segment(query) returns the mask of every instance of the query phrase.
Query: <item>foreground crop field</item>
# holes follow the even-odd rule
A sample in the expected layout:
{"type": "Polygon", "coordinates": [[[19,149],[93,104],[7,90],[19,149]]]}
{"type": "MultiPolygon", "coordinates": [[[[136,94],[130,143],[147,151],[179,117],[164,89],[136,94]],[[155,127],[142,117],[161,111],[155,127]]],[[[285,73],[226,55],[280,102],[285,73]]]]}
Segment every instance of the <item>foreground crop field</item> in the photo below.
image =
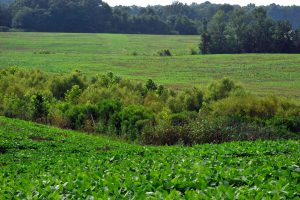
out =
{"type": "Polygon", "coordinates": [[[300,157],[299,141],[247,142],[239,142],[216,145],[203,145],[190,148],[186,147],[145,147],[123,143],[102,137],[57,129],[22,121],[0,117],[0,199],[79,199],[109,199],[178,199],[262,199],[266,197],[270,199],[296,199],[300,197],[300,157]]]}
{"type": "Polygon", "coordinates": [[[230,55],[189,55],[189,48],[196,48],[199,41],[199,36],[175,36],[141,35],[99,34],[76,34],[54,33],[0,33],[0,68],[15,66],[38,69],[50,72],[59,73],[66,73],[78,69],[87,74],[105,73],[110,71],[122,76],[137,80],[146,80],[151,78],[156,82],[167,85],[176,89],[198,85],[205,85],[213,79],[217,79],[227,76],[239,81],[247,88],[254,92],[261,94],[274,94],[287,96],[300,97],[300,56],[290,54],[252,54],[230,55]],[[172,57],[160,57],[155,54],[162,49],[170,49],[173,55],[172,57]]]}

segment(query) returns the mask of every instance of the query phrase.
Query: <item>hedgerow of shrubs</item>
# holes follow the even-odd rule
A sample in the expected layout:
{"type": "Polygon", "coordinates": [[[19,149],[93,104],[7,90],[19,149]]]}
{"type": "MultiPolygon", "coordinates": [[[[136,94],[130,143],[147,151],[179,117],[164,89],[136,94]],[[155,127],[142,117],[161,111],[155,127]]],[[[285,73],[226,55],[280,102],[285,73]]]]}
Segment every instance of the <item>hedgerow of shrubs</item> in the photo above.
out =
{"type": "Polygon", "coordinates": [[[205,89],[194,88],[179,92],[170,90],[161,85],[157,85],[153,80],[149,79],[145,84],[130,81],[110,73],[88,78],[79,71],[63,75],[52,75],[36,70],[26,71],[18,68],[0,69],[0,114],[9,117],[25,119],[69,129],[73,129],[119,137],[133,141],[138,141],[145,144],[164,145],[172,145],[177,144],[190,145],[204,143],[219,143],[238,140],[276,139],[289,138],[298,139],[300,135],[300,104],[294,100],[280,97],[270,96],[261,97],[248,93],[239,85],[227,78],[213,82],[205,89]]]}

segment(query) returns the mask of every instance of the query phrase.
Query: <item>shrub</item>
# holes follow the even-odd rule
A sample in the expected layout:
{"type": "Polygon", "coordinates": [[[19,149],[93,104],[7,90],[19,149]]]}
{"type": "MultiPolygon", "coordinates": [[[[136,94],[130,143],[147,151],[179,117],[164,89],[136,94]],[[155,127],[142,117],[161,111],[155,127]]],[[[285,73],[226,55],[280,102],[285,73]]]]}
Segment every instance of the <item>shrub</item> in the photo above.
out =
{"type": "Polygon", "coordinates": [[[32,119],[36,121],[46,122],[49,111],[48,112],[49,107],[48,103],[45,97],[40,93],[37,93],[31,97],[32,113],[32,119]]]}
{"type": "Polygon", "coordinates": [[[184,111],[184,112],[172,114],[170,116],[170,123],[174,126],[180,126],[188,124],[191,120],[193,120],[197,118],[197,112],[192,112],[184,111]]]}
{"type": "Polygon", "coordinates": [[[288,131],[296,133],[300,133],[300,116],[275,116],[266,123],[271,126],[277,127],[277,129],[285,130],[288,131]]]}
{"type": "Polygon", "coordinates": [[[82,92],[82,91],[78,85],[73,85],[71,89],[66,92],[65,97],[65,101],[69,103],[77,104],[80,96],[82,92]]]}
{"type": "Polygon", "coordinates": [[[154,92],[148,92],[146,96],[144,98],[144,103],[143,105],[148,108],[152,110],[153,112],[158,113],[162,111],[162,110],[165,106],[165,104],[163,100],[154,92]]]}
{"type": "Polygon", "coordinates": [[[66,106],[66,104],[64,103],[59,103],[55,105],[51,107],[50,107],[49,111],[49,115],[50,123],[55,126],[66,129],[70,129],[71,127],[70,123],[68,119],[66,119],[66,117],[63,110],[65,110],[62,108],[66,106]]]}
{"type": "Polygon", "coordinates": [[[238,89],[241,89],[241,87],[237,85],[236,85],[234,81],[228,78],[224,78],[220,81],[215,81],[210,84],[207,91],[206,98],[207,101],[216,101],[227,97],[233,92],[238,89]]]}
{"type": "Polygon", "coordinates": [[[154,124],[154,114],[148,109],[143,106],[139,105],[132,105],[127,107],[123,108],[119,115],[121,123],[121,135],[126,138],[132,140],[132,141],[136,139],[140,136],[143,129],[147,124],[154,124]]]}
{"type": "Polygon", "coordinates": [[[93,126],[95,122],[93,117],[97,115],[97,111],[96,106],[87,104],[88,105],[69,105],[65,108],[67,108],[64,114],[69,123],[71,128],[79,130],[84,128],[84,125],[87,120],[91,120],[93,122],[93,126]]]}
{"type": "Polygon", "coordinates": [[[23,119],[30,120],[32,116],[31,113],[30,106],[31,108],[29,101],[26,99],[19,98],[19,97],[13,94],[9,94],[11,95],[4,95],[3,100],[2,98],[2,103],[0,106],[2,112],[4,116],[9,117],[19,118],[23,119]]]}
{"type": "Polygon", "coordinates": [[[198,55],[199,53],[197,48],[192,47],[189,49],[190,55],[198,55]]]}
{"type": "Polygon", "coordinates": [[[211,114],[215,116],[226,115],[228,116],[237,115],[254,118],[261,119],[269,119],[275,116],[276,114],[280,109],[280,104],[278,99],[274,97],[258,97],[254,95],[248,95],[246,96],[234,96],[215,102],[210,106],[211,110],[211,114]]]}
{"type": "Polygon", "coordinates": [[[185,109],[189,111],[194,111],[198,112],[200,108],[201,108],[203,103],[204,95],[202,91],[195,88],[191,89],[193,90],[187,90],[185,93],[185,109]]]}
{"type": "Polygon", "coordinates": [[[256,122],[250,121],[245,118],[237,116],[223,116],[219,117],[202,117],[196,120],[190,124],[190,128],[191,132],[190,134],[195,144],[208,143],[220,143],[234,141],[250,140],[265,139],[274,139],[279,137],[273,130],[269,129],[262,124],[256,122]]]}
{"type": "Polygon", "coordinates": [[[158,55],[161,56],[172,56],[171,51],[168,49],[164,49],[159,51],[158,50],[158,55]]]}
{"type": "Polygon", "coordinates": [[[102,133],[115,134],[119,135],[120,133],[120,129],[121,127],[119,117],[118,115],[121,110],[122,106],[121,102],[116,100],[103,100],[96,105],[97,109],[97,122],[98,120],[97,127],[97,132],[102,133]]]}
{"type": "Polygon", "coordinates": [[[52,80],[50,86],[51,92],[52,92],[54,97],[58,99],[62,99],[65,98],[65,95],[68,90],[71,90],[74,85],[78,85],[80,89],[82,89],[86,87],[86,83],[85,78],[80,72],[77,71],[71,74],[71,75],[59,77],[52,80]]]}
{"type": "Polygon", "coordinates": [[[195,88],[191,89],[193,90],[187,90],[174,97],[170,98],[168,102],[168,105],[170,109],[173,113],[177,113],[185,111],[194,111],[198,112],[199,110],[202,106],[204,100],[204,95],[202,91],[195,88]]]}
{"type": "Polygon", "coordinates": [[[149,145],[174,145],[179,144],[190,145],[190,141],[191,141],[188,137],[189,129],[188,131],[188,126],[174,126],[168,123],[164,122],[156,126],[153,126],[149,125],[144,128],[141,138],[141,142],[144,144],[149,145]]]}
{"type": "Polygon", "coordinates": [[[101,85],[99,86],[108,88],[112,86],[120,83],[122,79],[120,78],[122,77],[116,76],[111,72],[109,72],[105,75],[98,75],[94,81],[96,85],[101,85]]]}
{"type": "Polygon", "coordinates": [[[145,84],[133,82],[116,76],[112,73],[94,77],[90,82],[78,71],[69,75],[56,76],[36,70],[27,71],[16,68],[0,69],[0,114],[10,117],[15,117],[47,123],[61,127],[115,135],[131,140],[142,139],[143,143],[164,144],[181,144],[190,145],[198,143],[217,143],[236,140],[272,139],[283,138],[300,138],[300,103],[288,99],[270,96],[260,97],[246,93],[230,79],[225,79],[211,84],[206,92],[195,88],[183,91],[178,93],[172,90],[167,90],[162,85],[158,87],[150,78],[145,84]]]}
{"type": "Polygon", "coordinates": [[[152,79],[148,79],[145,86],[147,91],[156,91],[158,87],[157,86],[152,79]]]}

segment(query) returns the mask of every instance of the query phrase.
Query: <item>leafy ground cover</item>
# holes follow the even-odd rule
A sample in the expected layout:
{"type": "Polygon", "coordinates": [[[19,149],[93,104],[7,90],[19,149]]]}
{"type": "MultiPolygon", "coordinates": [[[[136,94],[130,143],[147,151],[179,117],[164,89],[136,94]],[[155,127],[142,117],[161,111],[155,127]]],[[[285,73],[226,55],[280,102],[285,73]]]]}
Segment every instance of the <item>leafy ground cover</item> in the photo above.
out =
{"type": "Polygon", "coordinates": [[[299,97],[300,91],[300,57],[296,54],[246,54],[224,55],[190,55],[190,49],[196,49],[199,42],[199,36],[171,36],[149,35],[95,34],[38,33],[37,33],[0,33],[0,68],[15,66],[27,68],[40,69],[44,71],[56,73],[68,73],[77,69],[88,75],[111,72],[131,79],[140,80],[146,80],[151,78],[157,83],[166,85],[175,89],[180,89],[198,85],[204,85],[208,83],[213,79],[219,79],[223,77],[230,77],[242,83],[253,92],[260,94],[272,94],[299,97]],[[172,55],[165,57],[157,56],[162,49],[169,49],[172,55]]]}
{"type": "Polygon", "coordinates": [[[107,138],[54,128],[23,121],[0,117],[0,199],[99,199],[221,199],[300,199],[300,155],[299,141],[267,141],[226,143],[218,145],[207,144],[190,147],[152,147],[129,144],[107,138]]]}

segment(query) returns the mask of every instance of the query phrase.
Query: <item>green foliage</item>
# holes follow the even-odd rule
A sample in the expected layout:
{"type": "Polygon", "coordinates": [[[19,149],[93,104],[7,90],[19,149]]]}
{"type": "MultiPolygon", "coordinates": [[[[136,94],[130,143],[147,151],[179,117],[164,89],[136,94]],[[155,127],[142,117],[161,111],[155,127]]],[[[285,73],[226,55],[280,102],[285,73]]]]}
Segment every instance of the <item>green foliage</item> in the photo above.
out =
{"type": "Polygon", "coordinates": [[[179,125],[181,126],[187,124],[192,120],[193,120],[197,118],[197,112],[192,112],[184,111],[184,112],[172,114],[170,116],[170,121],[173,126],[177,126],[179,125]]]}
{"type": "Polygon", "coordinates": [[[119,113],[122,109],[122,105],[120,101],[114,100],[103,100],[97,104],[97,116],[98,120],[97,128],[97,132],[102,133],[107,133],[113,135],[113,134],[118,135],[120,135],[121,124],[119,117],[119,113]]]}
{"type": "Polygon", "coordinates": [[[164,56],[162,57],[168,56],[172,56],[171,51],[168,49],[164,49],[157,52],[159,53],[156,53],[160,56],[164,56]]]}
{"type": "Polygon", "coordinates": [[[50,87],[52,93],[55,98],[60,99],[65,98],[65,94],[66,94],[68,90],[71,90],[73,86],[77,85],[80,89],[85,87],[85,85],[84,81],[85,77],[78,71],[77,71],[66,77],[60,77],[52,81],[50,87]]]}
{"type": "Polygon", "coordinates": [[[190,55],[198,55],[199,54],[198,49],[197,49],[193,47],[192,47],[189,49],[190,55]]]}
{"type": "MultiPolygon", "coordinates": [[[[226,15],[225,19],[231,18],[232,14],[239,10],[247,14],[262,8],[251,5],[242,7],[236,5],[204,3],[198,4],[196,3],[189,5],[178,2],[174,2],[170,5],[164,6],[159,5],[143,7],[134,6],[130,7],[126,6],[121,6],[111,7],[103,1],[91,0],[66,1],[54,0],[49,1],[23,0],[13,1],[15,0],[1,0],[4,4],[0,4],[0,26],[12,27],[29,31],[56,32],[89,32],[93,33],[98,32],[152,34],[194,34],[203,33],[205,29],[204,25],[208,22],[215,21],[215,16],[222,12],[226,15]],[[5,5],[8,1],[10,5],[5,5]]],[[[286,7],[272,4],[264,7],[266,16],[267,15],[275,20],[289,21],[292,25],[293,30],[299,28],[300,24],[297,19],[299,18],[299,6],[290,6],[286,7]]],[[[243,16],[239,15],[240,20],[252,24],[253,19],[247,16],[247,20],[243,20],[243,16]]],[[[233,38],[238,38],[240,33],[225,37],[235,43],[233,38]]],[[[236,33],[233,28],[224,32],[228,35],[233,31],[236,33]]],[[[249,32],[253,33],[250,28],[249,32]]],[[[237,23],[239,28],[241,26],[237,23]]]]}
{"type": "MultiPolygon", "coordinates": [[[[157,125],[158,126],[153,126],[149,125],[144,128],[141,138],[141,142],[144,144],[150,145],[190,145],[191,139],[188,134],[189,130],[187,126],[179,126],[177,125],[175,126],[169,123],[165,122],[157,125]]],[[[183,115],[175,114],[173,119],[177,118],[177,119],[183,115]]],[[[178,123],[177,120],[176,123],[178,123]]]]}
{"type": "Polygon", "coordinates": [[[71,89],[72,90],[68,90],[65,95],[65,98],[66,102],[72,103],[74,104],[78,103],[79,98],[82,92],[82,91],[78,85],[73,85],[71,89]]]}
{"type": "Polygon", "coordinates": [[[132,105],[122,109],[119,115],[121,122],[121,135],[126,138],[133,140],[137,139],[140,136],[143,129],[146,125],[151,124],[153,125],[155,121],[154,120],[154,116],[152,112],[148,109],[143,106],[139,105],[132,105]]]}
{"type": "MultiPolygon", "coordinates": [[[[68,120],[70,127],[70,128],[79,130],[84,129],[87,122],[89,121],[93,121],[93,116],[97,116],[97,109],[95,105],[92,105],[89,104],[85,105],[68,105],[67,109],[65,113],[66,119],[68,120]]],[[[91,125],[94,126],[94,124],[91,125]]]]}
{"type": "Polygon", "coordinates": [[[148,92],[149,91],[155,91],[159,88],[157,86],[152,79],[148,79],[148,81],[147,81],[145,86],[148,92]]]}
{"type": "Polygon", "coordinates": [[[100,133],[119,137],[133,141],[137,140],[149,144],[183,144],[188,145],[202,143],[219,143],[228,141],[287,138],[299,138],[300,106],[296,101],[270,96],[260,97],[246,93],[233,81],[227,78],[214,82],[205,90],[194,88],[178,92],[159,86],[150,79],[145,84],[132,82],[109,73],[105,75],[98,75],[88,80],[79,71],[69,75],[59,75],[47,74],[40,71],[27,71],[16,68],[0,70],[0,114],[9,117],[19,118],[54,125],[59,127],[100,133]],[[150,141],[145,141],[146,137],[150,141]]]}
{"type": "Polygon", "coordinates": [[[237,86],[234,81],[228,78],[223,78],[222,80],[211,83],[208,87],[208,92],[206,97],[207,101],[215,101],[228,97],[230,94],[231,93],[238,89],[240,89],[240,86],[237,86]]]}
{"type": "Polygon", "coordinates": [[[4,95],[2,99],[1,106],[1,114],[2,114],[7,117],[19,117],[23,119],[31,119],[32,116],[30,110],[30,104],[25,99],[21,99],[15,95],[13,94],[9,95],[4,95]]]}
{"type": "Polygon", "coordinates": [[[228,13],[223,10],[217,11],[208,23],[206,27],[204,23],[205,28],[201,36],[201,40],[199,47],[202,54],[215,53],[264,53],[298,53],[300,49],[296,49],[298,38],[293,36],[297,33],[296,32],[290,23],[285,21],[276,21],[271,19],[267,16],[267,12],[262,6],[248,11],[242,8],[231,9],[228,13]]]}
{"type": "Polygon", "coordinates": [[[194,111],[198,112],[199,110],[202,106],[204,100],[204,95],[202,91],[196,88],[191,89],[193,90],[187,90],[180,94],[174,97],[171,97],[168,102],[168,105],[170,109],[173,113],[177,113],[185,111],[185,110],[190,111],[194,111]]]}
{"type": "Polygon", "coordinates": [[[300,134],[300,117],[298,116],[275,116],[275,117],[271,119],[267,122],[268,124],[269,125],[274,126],[286,131],[287,130],[291,132],[297,133],[300,134]]]}
{"type": "Polygon", "coordinates": [[[300,110],[300,106],[296,104],[287,105],[284,99],[277,98],[273,96],[267,97],[259,97],[252,95],[248,95],[244,96],[233,96],[229,98],[216,102],[211,105],[211,113],[216,116],[225,115],[238,115],[250,117],[252,118],[269,119],[276,116],[276,115],[287,116],[299,115],[300,110]]]}
{"type": "MultiPolygon", "coordinates": [[[[177,146],[165,147],[138,146],[98,136],[76,132],[0,117],[0,197],[6,199],[12,199],[17,197],[23,199],[31,198],[42,199],[61,199],[71,197],[77,199],[122,199],[126,198],[149,199],[248,199],[297,199],[299,186],[299,141],[288,140],[245,142],[235,142],[216,145],[209,144],[190,147],[177,146]]],[[[181,127],[173,127],[175,135],[181,127]]],[[[171,137],[164,137],[167,141],[174,135],[170,134],[171,137]]]]}
{"type": "Polygon", "coordinates": [[[43,95],[39,93],[37,93],[31,97],[32,111],[32,119],[36,121],[45,121],[47,119],[48,113],[49,112],[48,109],[49,106],[47,101],[43,95]]]}

